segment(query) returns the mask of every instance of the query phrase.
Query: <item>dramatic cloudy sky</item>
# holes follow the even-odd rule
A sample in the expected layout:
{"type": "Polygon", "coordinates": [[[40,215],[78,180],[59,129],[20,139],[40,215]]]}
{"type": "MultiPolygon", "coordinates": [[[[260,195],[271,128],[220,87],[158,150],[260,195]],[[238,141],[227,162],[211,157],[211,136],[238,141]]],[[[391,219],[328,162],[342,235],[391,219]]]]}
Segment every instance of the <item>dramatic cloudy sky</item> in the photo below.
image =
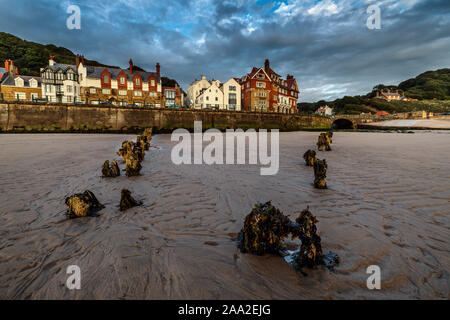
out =
{"type": "Polygon", "coordinates": [[[0,0],[0,31],[8,32],[30,41],[67,47],[76,53],[82,53],[87,57],[107,64],[126,66],[130,57],[137,65],[152,71],[157,61],[161,63],[163,74],[178,80],[185,90],[190,83],[202,74],[223,81],[232,76],[239,77],[250,71],[252,66],[262,66],[265,58],[269,58],[273,69],[285,77],[288,72],[294,74],[302,91],[300,101],[316,101],[322,99],[332,99],[346,95],[363,94],[379,83],[394,84],[425,71],[450,66],[450,0],[287,0],[283,1],[251,0],[95,0],[0,0]],[[81,8],[81,30],[66,29],[67,7],[73,3],[81,8]],[[367,7],[378,3],[381,11],[381,30],[369,30],[366,25],[368,16],[367,7]]]}

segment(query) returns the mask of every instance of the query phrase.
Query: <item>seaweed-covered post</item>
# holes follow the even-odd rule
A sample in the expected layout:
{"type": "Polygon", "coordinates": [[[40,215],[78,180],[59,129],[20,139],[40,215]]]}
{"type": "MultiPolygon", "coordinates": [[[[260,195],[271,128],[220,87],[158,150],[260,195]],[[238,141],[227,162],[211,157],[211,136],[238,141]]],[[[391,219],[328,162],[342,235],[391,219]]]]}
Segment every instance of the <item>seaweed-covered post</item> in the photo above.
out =
{"type": "Polygon", "coordinates": [[[314,163],[314,177],[315,175],[314,183],[314,187],[320,189],[327,189],[326,178],[327,164],[325,159],[321,160],[320,159],[316,159],[314,163]]]}
{"type": "Polygon", "coordinates": [[[239,237],[239,245],[241,252],[245,253],[247,252],[258,255],[262,255],[266,253],[271,253],[278,254],[282,243],[283,238],[287,236],[289,232],[289,218],[283,215],[278,208],[275,208],[270,201],[264,204],[260,203],[255,205],[250,213],[246,216],[243,229],[241,231],[239,237]]]}
{"type": "Polygon", "coordinates": [[[267,253],[287,255],[286,251],[283,245],[284,238],[291,234],[292,239],[299,238],[301,241],[301,246],[297,253],[292,255],[292,263],[297,269],[301,271],[303,267],[313,268],[314,266],[322,264],[332,270],[335,265],[339,263],[339,259],[337,255],[333,253],[323,255],[320,236],[317,234],[316,219],[309,210],[309,207],[301,212],[299,217],[293,222],[269,202],[256,204],[250,213],[245,218],[244,226],[239,234],[238,245],[241,252],[262,255],[267,253]]]}
{"type": "Polygon", "coordinates": [[[70,218],[82,217],[87,216],[93,216],[97,212],[104,208],[104,205],[102,205],[91,191],[87,190],[83,193],[76,194],[64,199],[67,206],[67,216],[70,218]]]}
{"type": "Polygon", "coordinates": [[[333,132],[331,131],[327,131],[326,135],[327,135],[328,140],[328,144],[332,144],[332,142],[333,132]]]}
{"type": "Polygon", "coordinates": [[[331,145],[330,147],[331,138],[326,134],[328,133],[321,133],[318,138],[317,146],[319,151],[323,151],[323,149],[324,147],[326,151],[331,151],[331,145]]]}
{"type": "Polygon", "coordinates": [[[131,196],[131,192],[130,191],[126,189],[122,189],[121,194],[120,207],[120,211],[124,211],[130,208],[141,205],[142,203],[143,202],[137,201],[131,196]]]}
{"type": "Polygon", "coordinates": [[[294,261],[299,269],[300,269],[306,266],[310,268],[314,266],[322,263],[322,258],[323,256],[321,244],[321,238],[317,233],[317,229],[316,224],[318,221],[315,216],[314,217],[310,211],[308,206],[306,209],[302,211],[296,221],[298,225],[299,229],[299,237],[301,241],[301,246],[300,250],[296,256],[294,257],[294,261]]]}
{"type": "Polygon", "coordinates": [[[103,165],[102,168],[102,175],[105,177],[115,177],[120,176],[120,169],[117,162],[114,159],[111,163],[111,165],[109,164],[109,160],[106,160],[103,165]]]}
{"type": "Polygon", "coordinates": [[[133,148],[135,144],[133,141],[124,141],[122,144],[122,146],[117,153],[120,157],[121,155],[124,162],[127,160],[128,155],[132,153],[133,148]]]}
{"type": "Polygon", "coordinates": [[[314,166],[315,156],[316,158],[316,153],[315,151],[310,149],[311,150],[308,150],[304,153],[303,158],[304,159],[307,166],[314,166]]]}
{"type": "Polygon", "coordinates": [[[149,139],[147,136],[141,135],[139,136],[138,136],[136,140],[136,144],[142,148],[143,150],[148,151],[150,146],[149,139]]]}
{"type": "Polygon", "coordinates": [[[138,176],[142,167],[139,155],[132,152],[133,153],[129,154],[126,160],[126,176],[129,177],[134,176],[138,176]]]}

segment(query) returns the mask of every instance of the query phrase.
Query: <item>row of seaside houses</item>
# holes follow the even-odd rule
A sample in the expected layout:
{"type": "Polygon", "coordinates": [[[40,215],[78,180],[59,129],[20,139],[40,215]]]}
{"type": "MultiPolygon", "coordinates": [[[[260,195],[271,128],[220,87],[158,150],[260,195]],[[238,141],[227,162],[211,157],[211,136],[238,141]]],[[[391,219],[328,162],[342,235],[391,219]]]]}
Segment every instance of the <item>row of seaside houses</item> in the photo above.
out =
{"type": "Polygon", "coordinates": [[[19,70],[12,60],[5,60],[5,68],[0,68],[0,100],[7,100],[45,101],[59,103],[75,103],[124,105],[159,107],[182,106],[184,97],[182,90],[178,85],[174,87],[162,86],[159,62],[156,65],[155,72],[138,71],[130,58],[128,69],[92,66],[87,65],[83,56],[77,55],[75,65],[57,63],[54,56],[50,57],[48,66],[41,68],[41,77],[20,75],[19,70]]]}
{"type": "Polygon", "coordinates": [[[86,62],[84,56],[77,54],[75,64],[68,64],[56,63],[55,57],[51,56],[47,67],[41,68],[41,77],[20,75],[17,67],[12,60],[5,60],[5,68],[0,68],[0,100],[14,100],[43,101],[61,103],[109,104],[123,106],[158,107],[179,107],[183,106],[198,109],[209,109],[243,111],[255,111],[289,113],[297,112],[297,103],[300,92],[295,78],[288,74],[285,79],[273,70],[268,59],[265,60],[264,67],[253,67],[251,71],[240,78],[234,77],[223,83],[218,80],[207,80],[205,76],[191,83],[187,91],[187,99],[185,99],[182,88],[177,85],[170,87],[162,85],[160,64],[156,63],[154,72],[147,72],[135,67],[131,58],[128,69],[109,67],[90,66],[86,62]]]}
{"type": "Polygon", "coordinates": [[[253,67],[251,72],[240,78],[233,77],[224,83],[222,83],[218,80],[208,80],[203,75],[200,80],[196,80],[192,82],[187,91],[187,102],[188,106],[196,109],[216,109],[271,112],[290,113],[297,112],[297,103],[300,92],[296,79],[291,75],[287,75],[285,80],[277,73],[271,69],[269,60],[267,58],[263,67],[253,67]]]}

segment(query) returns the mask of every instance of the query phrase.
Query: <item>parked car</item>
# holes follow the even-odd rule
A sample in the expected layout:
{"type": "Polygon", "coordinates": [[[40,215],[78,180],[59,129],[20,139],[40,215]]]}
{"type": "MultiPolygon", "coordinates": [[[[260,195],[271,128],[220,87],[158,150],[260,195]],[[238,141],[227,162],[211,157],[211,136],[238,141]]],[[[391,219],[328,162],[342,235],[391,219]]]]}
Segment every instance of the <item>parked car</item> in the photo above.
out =
{"type": "Polygon", "coordinates": [[[47,99],[39,98],[35,98],[37,99],[33,99],[33,102],[48,102],[47,99]]]}

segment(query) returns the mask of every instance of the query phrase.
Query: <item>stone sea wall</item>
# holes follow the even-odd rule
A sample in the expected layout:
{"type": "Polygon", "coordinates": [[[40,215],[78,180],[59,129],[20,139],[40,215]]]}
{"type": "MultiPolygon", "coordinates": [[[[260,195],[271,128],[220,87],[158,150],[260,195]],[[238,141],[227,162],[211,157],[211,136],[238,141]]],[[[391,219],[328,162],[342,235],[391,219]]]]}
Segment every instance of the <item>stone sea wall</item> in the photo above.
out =
{"type": "Polygon", "coordinates": [[[194,121],[203,121],[203,129],[216,128],[221,130],[230,129],[278,129],[282,131],[311,130],[323,130],[331,128],[332,120],[327,118],[314,115],[303,115],[251,112],[245,112],[181,109],[170,109],[89,105],[43,104],[27,102],[28,103],[0,103],[0,132],[135,132],[151,126],[155,132],[170,132],[177,128],[185,128],[193,131],[194,121]]]}

